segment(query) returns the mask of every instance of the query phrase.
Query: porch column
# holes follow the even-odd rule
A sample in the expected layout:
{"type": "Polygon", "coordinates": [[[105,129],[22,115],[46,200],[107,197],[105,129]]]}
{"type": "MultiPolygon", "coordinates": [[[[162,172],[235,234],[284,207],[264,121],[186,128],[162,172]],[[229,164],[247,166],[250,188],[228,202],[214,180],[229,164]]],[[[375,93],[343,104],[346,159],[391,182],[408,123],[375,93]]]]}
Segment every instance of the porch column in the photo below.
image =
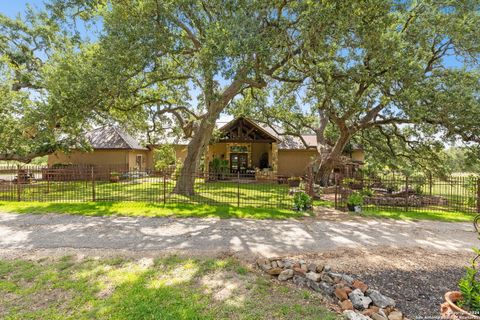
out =
{"type": "Polygon", "coordinates": [[[276,142],[272,142],[271,149],[271,161],[272,171],[276,174],[278,170],[278,145],[276,142]]]}

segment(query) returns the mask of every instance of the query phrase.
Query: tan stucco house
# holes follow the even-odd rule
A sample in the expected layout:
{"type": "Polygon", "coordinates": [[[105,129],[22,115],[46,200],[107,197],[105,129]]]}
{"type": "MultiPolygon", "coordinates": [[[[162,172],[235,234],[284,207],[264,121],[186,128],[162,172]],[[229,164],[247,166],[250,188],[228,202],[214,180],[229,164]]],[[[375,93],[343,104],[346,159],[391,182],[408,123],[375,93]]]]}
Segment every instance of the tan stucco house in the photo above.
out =
{"type": "MultiPolygon", "coordinates": [[[[210,165],[215,158],[227,163],[228,169],[231,173],[248,173],[258,178],[276,176],[302,176],[306,173],[317,153],[315,135],[303,135],[302,138],[280,134],[278,130],[244,117],[239,117],[219,127],[217,138],[207,147],[204,157],[204,170],[208,173],[210,165]]],[[[116,165],[130,169],[153,170],[153,151],[155,146],[144,147],[131,136],[116,127],[104,127],[91,131],[87,137],[92,145],[93,151],[89,152],[74,151],[68,154],[58,152],[49,156],[48,162],[49,166],[59,163],[66,164],[75,164],[99,166],[116,165]]],[[[355,170],[364,162],[364,154],[362,148],[353,148],[350,154],[346,154],[336,170],[342,171],[355,170]]],[[[186,156],[188,140],[182,139],[164,142],[172,145],[175,149],[177,160],[182,161],[186,156]]]]}
{"type": "Polygon", "coordinates": [[[153,152],[148,148],[143,146],[133,137],[119,128],[114,126],[105,126],[93,130],[87,133],[86,137],[90,144],[93,150],[89,152],[73,150],[68,153],[59,151],[48,156],[48,166],[51,167],[57,165],[67,165],[69,164],[102,167],[106,167],[117,170],[127,170],[132,169],[145,170],[152,167],[150,154],[153,152]]]}

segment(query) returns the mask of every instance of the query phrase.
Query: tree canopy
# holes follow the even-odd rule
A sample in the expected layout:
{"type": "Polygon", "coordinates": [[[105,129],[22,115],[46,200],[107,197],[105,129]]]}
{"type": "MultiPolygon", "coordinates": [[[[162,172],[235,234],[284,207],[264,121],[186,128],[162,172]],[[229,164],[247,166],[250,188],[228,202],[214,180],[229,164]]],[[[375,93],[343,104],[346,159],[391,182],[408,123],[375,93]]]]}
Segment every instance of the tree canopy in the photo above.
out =
{"type": "Polygon", "coordinates": [[[1,18],[1,35],[2,119],[0,153],[9,157],[27,160],[34,154],[43,154],[72,143],[76,134],[92,123],[114,120],[148,132],[150,140],[169,127],[191,140],[176,190],[183,193],[193,193],[193,177],[204,148],[210,142],[216,119],[226,111],[245,114],[274,126],[281,126],[284,133],[296,135],[309,131],[316,132],[318,145],[317,176],[325,184],[336,161],[349,143],[361,143],[398,159],[404,155],[435,155],[445,142],[468,141],[473,144],[480,142],[479,71],[479,1],[393,1],[389,0],[353,1],[161,0],[110,1],[106,0],[51,0],[47,12],[27,15],[25,21],[1,18]],[[76,27],[78,22],[97,23],[91,38],[85,39],[76,27]]]}

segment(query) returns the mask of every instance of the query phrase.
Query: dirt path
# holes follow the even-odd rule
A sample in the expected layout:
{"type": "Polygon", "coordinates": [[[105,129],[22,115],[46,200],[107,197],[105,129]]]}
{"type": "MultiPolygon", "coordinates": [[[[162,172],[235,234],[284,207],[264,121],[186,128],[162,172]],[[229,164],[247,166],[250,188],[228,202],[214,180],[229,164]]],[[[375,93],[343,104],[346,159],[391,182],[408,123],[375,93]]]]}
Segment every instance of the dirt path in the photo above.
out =
{"type": "Polygon", "coordinates": [[[176,252],[200,255],[214,255],[224,252],[231,252],[248,257],[260,255],[269,256],[316,253],[344,248],[365,248],[372,249],[377,247],[402,248],[422,248],[434,251],[465,251],[472,247],[476,241],[476,235],[469,223],[451,223],[427,221],[413,222],[379,219],[370,219],[338,214],[327,214],[319,218],[296,220],[201,219],[106,217],[91,217],[53,214],[45,215],[8,214],[0,212],[0,247],[0,251],[21,254],[26,251],[43,249],[64,251],[68,249],[122,251],[152,251],[158,254],[176,252]]]}

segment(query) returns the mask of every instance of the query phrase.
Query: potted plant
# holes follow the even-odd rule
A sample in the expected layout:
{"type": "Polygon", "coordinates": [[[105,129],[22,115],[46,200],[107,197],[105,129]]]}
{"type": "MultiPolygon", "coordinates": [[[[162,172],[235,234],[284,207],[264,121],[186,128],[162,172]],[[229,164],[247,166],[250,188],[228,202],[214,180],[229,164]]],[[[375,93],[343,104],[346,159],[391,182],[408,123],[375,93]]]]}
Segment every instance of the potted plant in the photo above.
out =
{"type": "Polygon", "coordinates": [[[356,212],[361,212],[361,207],[363,204],[363,197],[361,193],[356,191],[357,192],[353,192],[348,196],[347,201],[347,206],[349,211],[356,212]]]}
{"type": "MultiPolygon", "coordinates": [[[[445,294],[445,302],[442,306],[442,315],[448,319],[454,315],[467,319],[480,319],[480,282],[477,278],[478,271],[475,262],[473,262],[471,267],[466,268],[466,274],[460,281],[458,285],[461,291],[452,291],[445,294]]],[[[476,250],[478,255],[480,252],[476,250]]]]}
{"type": "Polygon", "coordinates": [[[110,175],[110,182],[114,183],[119,181],[120,179],[120,174],[117,172],[111,172],[110,175]]]}
{"type": "Polygon", "coordinates": [[[299,187],[301,179],[300,177],[291,177],[287,179],[288,183],[289,187],[295,188],[293,187],[299,187]]]}
{"type": "Polygon", "coordinates": [[[294,205],[294,210],[297,211],[304,211],[308,210],[312,208],[312,199],[309,195],[302,191],[298,192],[296,192],[293,199],[294,205]]]}
{"type": "MultiPolygon", "coordinates": [[[[461,291],[451,291],[446,293],[444,297],[446,302],[441,305],[442,319],[480,319],[480,281],[478,278],[477,261],[480,257],[480,249],[473,249],[477,255],[476,258],[472,260],[471,266],[466,268],[466,274],[459,282],[458,286],[461,291]]],[[[477,215],[474,221],[474,226],[478,234],[480,229],[479,225],[480,219],[480,215],[477,215]]]]}

